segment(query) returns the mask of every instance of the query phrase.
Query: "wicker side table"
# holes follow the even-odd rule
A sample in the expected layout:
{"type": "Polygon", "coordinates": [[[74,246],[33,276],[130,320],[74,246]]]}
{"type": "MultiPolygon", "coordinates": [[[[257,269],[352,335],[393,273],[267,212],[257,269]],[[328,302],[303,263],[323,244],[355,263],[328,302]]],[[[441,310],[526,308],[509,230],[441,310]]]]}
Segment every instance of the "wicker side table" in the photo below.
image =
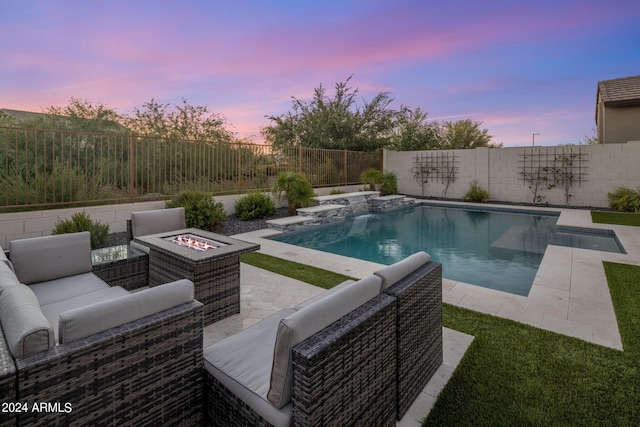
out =
{"type": "Polygon", "coordinates": [[[129,291],[148,286],[148,280],[149,274],[148,266],[149,258],[147,254],[128,245],[120,245],[100,249],[92,250],[92,255],[93,273],[99,277],[111,286],[121,286],[129,291]]]}
{"type": "Polygon", "coordinates": [[[194,283],[195,293],[195,299],[204,304],[204,324],[208,325],[224,318],[240,312],[240,254],[259,250],[260,246],[256,244],[246,242],[198,229],[185,229],[145,236],[135,237],[135,241],[150,248],[149,257],[149,286],[155,286],[175,280],[188,279],[194,283]],[[201,252],[185,247],[174,244],[169,241],[172,236],[187,234],[221,244],[221,246],[205,252],[201,252]]]}

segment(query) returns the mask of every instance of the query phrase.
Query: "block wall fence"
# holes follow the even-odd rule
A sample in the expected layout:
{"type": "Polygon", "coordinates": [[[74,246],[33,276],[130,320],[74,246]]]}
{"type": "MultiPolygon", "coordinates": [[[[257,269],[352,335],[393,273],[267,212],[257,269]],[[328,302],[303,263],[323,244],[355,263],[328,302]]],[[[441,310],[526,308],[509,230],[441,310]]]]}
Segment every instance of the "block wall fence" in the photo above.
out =
{"type": "MultiPolygon", "coordinates": [[[[8,249],[9,241],[25,238],[50,235],[57,221],[61,219],[68,219],[76,212],[86,212],[91,218],[109,226],[109,233],[126,231],[126,222],[130,217],[132,212],[157,209],[162,209],[165,205],[164,201],[145,202],[60,209],[40,210],[0,214],[0,246],[4,249],[8,249]]],[[[235,201],[244,195],[215,196],[215,200],[222,203],[227,215],[234,213],[235,201]]],[[[319,195],[327,195],[335,188],[348,192],[358,191],[362,186],[352,185],[343,187],[319,188],[313,190],[319,195]]],[[[286,201],[273,199],[277,207],[286,206],[286,201]]]]}
{"type": "Polygon", "coordinates": [[[462,199],[475,179],[483,189],[488,191],[491,200],[515,203],[534,203],[536,177],[538,181],[538,203],[573,207],[608,207],[607,194],[617,187],[625,187],[636,189],[640,188],[640,140],[620,144],[559,146],[549,147],[478,148],[466,150],[424,151],[398,152],[384,151],[383,170],[395,172],[398,179],[398,193],[406,195],[462,199]],[[555,175],[556,185],[547,189],[548,183],[552,183],[555,175]]]}

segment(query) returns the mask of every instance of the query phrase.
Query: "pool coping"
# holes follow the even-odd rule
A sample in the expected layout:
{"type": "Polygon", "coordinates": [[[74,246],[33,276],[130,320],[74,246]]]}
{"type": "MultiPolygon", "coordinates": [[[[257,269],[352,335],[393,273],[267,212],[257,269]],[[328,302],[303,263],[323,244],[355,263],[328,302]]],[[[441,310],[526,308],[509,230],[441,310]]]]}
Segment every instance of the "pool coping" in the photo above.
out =
{"type": "MultiPolygon", "coordinates": [[[[606,230],[614,232],[627,253],[622,254],[550,245],[546,250],[530,291],[526,297],[486,288],[467,283],[443,279],[443,302],[516,321],[622,351],[622,344],[602,262],[603,261],[640,265],[640,230],[636,227],[592,223],[590,210],[509,205],[492,205],[457,202],[434,202],[419,199],[418,204],[458,207],[477,207],[483,209],[540,212],[559,212],[557,226],[606,230]]],[[[383,265],[279,242],[266,238],[282,232],[271,229],[262,229],[232,237],[260,244],[262,253],[336,272],[357,278],[367,277],[383,265]]]]}

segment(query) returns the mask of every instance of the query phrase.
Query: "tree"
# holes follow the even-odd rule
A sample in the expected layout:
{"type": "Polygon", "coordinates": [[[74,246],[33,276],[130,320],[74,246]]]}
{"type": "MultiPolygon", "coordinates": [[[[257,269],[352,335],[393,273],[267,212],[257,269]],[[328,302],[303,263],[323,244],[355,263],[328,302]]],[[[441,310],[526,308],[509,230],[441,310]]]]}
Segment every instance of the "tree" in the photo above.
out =
{"type": "Polygon", "coordinates": [[[481,129],[482,122],[474,121],[470,119],[465,119],[454,122],[443,122],[443,138],[444,142],[443,149],[465,149],[481,147],[501,147],[503,144],[491,144],[492,136],[488,134],[488,129],[481,129]]]}
{"type": "Polygon", "coordinates": [[[169,104],[161,104],[153,99],[143,104],[142,108],[134,108],[134,117],[125,117],[124,121],[127,127],[139,135],[175,139],[223,142],[232,142],[235,134],[227,128],[226,120],[221,114],[209,113],[207,106],[192,106],[183,97],[182,104],[175,107],[175,111],[168,111],[169,104]]]}
{"type": "Polygon", "coordinates": [[[596,128],[592,128],[592,134],[590,135],[585,135],[583,139],[577,143],[579,144],[577,145],[596,145],[600,142],[598,142],[597,130],[596,128]]]}
{"type": "Polygon", "coordinates": [[[403,107],[397,116],[396,127],[390,142],[385,148],[392,150],[401,151],[440,149],[443,145],[443,138],[441,129],[438,123],[434,121],[429,123],[427,121],[427,113],[418,108],[414,110],[407,107],[403,107]]]}
{"type": "Polygon", "coordinates": [[[273,124],[260,130],[267,141],[277,146],[298,146],[314,148],[341,149],[371,151],[379,149],[388,144],[395,124],[396,112],[388,107],[392,100],[388,93],[381,92],[369,102],[364,99],[362,105],[357,105],[356,98],[359,91],[348,86],[351,76],[344,82],[336,83],[334,99],[330,99],[326,94],[326,89],[321,85],[315,89],[313,98],[308,102],[293,97],[293,110],[279,116],[266,116],[273,124]]]}

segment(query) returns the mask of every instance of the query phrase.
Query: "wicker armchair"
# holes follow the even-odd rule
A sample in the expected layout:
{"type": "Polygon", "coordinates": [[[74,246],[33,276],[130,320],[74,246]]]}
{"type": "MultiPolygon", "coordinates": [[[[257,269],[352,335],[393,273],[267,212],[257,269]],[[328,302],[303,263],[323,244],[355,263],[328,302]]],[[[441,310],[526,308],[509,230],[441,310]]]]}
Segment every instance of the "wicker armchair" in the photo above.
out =
{"type": "MultiPolygon", "coordinates": [[[[379,295],[370,301],[348,313],[333,323],[293,347],[292,352],[293,381],[291,403],[286,407],[289,415],[275,421],[265,419],[255,408],[256,396],[253,396],[253,407],[246,403],[238,392],[233,393],[234,384],[225,384],[205,369],[205,425],[234,426],[294,425],[299,426],[336,426],[343,425],[384,426],[395,425],[395,385],[396,381],[395,358],[395,320],[396,300],[388,295],[379,295]]],[[[265,399],[258,406],[271,405],[265,399]]],[[[249,352],[257,352],[257,348],[250,348],[249,352]]]]}
{"type": "Polygon", "coordinates": [[[383,292],[396,298],[398,307],[396,323],[397,331],[397,385],[396,396],[398,421],[402,418],[419,394],[424,388],[443,361],[442,320],[442,265],[430,260],[429,254],[419,252],[393,265],[374,273],[383,278],[383,292]],[[407,275],[406,270],[414,270],[407,275]]]}

